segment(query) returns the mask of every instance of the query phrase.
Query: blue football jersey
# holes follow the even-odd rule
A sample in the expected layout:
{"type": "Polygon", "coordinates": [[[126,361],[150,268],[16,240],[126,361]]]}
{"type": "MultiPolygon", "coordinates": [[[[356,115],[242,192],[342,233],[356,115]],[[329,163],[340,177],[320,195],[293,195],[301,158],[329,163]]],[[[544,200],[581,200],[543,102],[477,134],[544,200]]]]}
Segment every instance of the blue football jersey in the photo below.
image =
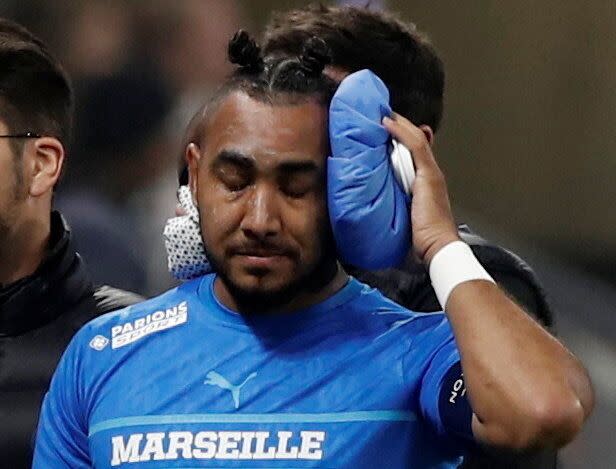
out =
{"type": "Polygon", "coordinates": [[[450,437],[441,402],[464,393],[457,379],[455,392],[445,388],[448,374],[461,365],[450,325],[443,313],[413,313],[383,297],[379,292],[353,279],[340,291],[323,302],[301,311],[283,315],[240,315],[221,304],[214,295],[214,274],[198,278],[149,301],[97,318],[78,332],[63,356],[44,401],[38,430],[34,468],[335,468],[453,468],[461,461],[459,439],[450,437]]]}

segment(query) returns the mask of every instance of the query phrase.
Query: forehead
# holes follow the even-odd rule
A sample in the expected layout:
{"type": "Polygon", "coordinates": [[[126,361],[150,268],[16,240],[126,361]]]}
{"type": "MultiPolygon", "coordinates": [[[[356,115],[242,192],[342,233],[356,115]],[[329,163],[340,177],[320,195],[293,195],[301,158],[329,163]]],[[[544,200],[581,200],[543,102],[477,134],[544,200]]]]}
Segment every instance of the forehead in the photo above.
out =
{"type": "Polygon", "coordinates": [[[273,104],[256,100],[241,92],[235,92],[224,98],[208,121],[205,134],[205,153],[214,156],[224,149],[232,149],[259,159],[276,158],[283,156],[292,158],[296,156],[324,161],[328,147],[327,108],[312,100],[294,104],[277,103],[273,104]]]}

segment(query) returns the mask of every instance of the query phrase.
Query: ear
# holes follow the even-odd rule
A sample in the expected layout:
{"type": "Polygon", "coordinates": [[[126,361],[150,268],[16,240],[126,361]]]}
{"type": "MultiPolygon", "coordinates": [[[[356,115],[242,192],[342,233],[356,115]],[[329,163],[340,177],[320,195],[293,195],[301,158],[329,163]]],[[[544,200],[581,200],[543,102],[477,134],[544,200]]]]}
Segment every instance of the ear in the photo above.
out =
{"type": "Polygon", "coordinates": [[[430,146],[433,146],[434,144],[435,139],[434,132],[430,126],[424,124],[419,126],[419,129],[423,132],[427,139],[430,146]]]}
{"type": "Polygon", "coordinates": [[[61,174],[65,153],[62,143],[57,139],[53,137],[42,137],[35,140],[31,151],[25,153],[29,155],[27,167],[30,174],[29,187],[29,194],[34,197],[38,197],[52,191],[61,174]]]}
{"type": "Polygon", "coordinates": [[[195,205],[197,206],[198,202],[198,171],[199,165],[202,155],[198,146],[194,143],[189,143],[186,148],[186,160],[188,164],[189,178],[189,182],[188,182],[195,205]]]}

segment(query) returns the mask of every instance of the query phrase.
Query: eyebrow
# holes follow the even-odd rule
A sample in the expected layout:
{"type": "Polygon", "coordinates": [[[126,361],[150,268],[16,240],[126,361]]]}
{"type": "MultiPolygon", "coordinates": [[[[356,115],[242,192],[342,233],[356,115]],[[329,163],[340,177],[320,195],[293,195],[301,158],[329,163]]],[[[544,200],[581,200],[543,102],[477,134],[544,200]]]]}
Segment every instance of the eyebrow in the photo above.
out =
{"type": "Polygon", "coordinates": [[[238,151],[234,150],[222,150],[217,156],[213,162],[213,165],[218,165],[227,163],[242,167],[247,169],[251,169],[255,166],[254,159],[238,151]]]}
{"type": "MultiPolygon", "coordinates": [[[[215,159],[212,164],[216,166],[223,164],[231,164],[242,167],[246,169],[252,169],[256,167],[254,158],[236,150],[222,150],[215,159]]],[[[318,166],[315,162],[308,160],[303,161],[284,161],[276,166],[275,171],[281,173],[312,173],[320,171],[318,166]]]]}

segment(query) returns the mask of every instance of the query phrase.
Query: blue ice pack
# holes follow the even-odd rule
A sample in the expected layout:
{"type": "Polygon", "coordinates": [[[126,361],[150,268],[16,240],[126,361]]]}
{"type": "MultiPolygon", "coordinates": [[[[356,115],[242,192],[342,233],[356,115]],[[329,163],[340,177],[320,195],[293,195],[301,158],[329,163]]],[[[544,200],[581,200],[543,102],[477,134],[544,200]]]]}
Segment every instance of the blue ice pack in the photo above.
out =
{"type": "Polygon", "coordinates": [[[389,93],[383,82],[370,70],[362,70],[349,75],[342,81],[331,102],[329,112],[329,130],[332,155],[328,160],[328,208],[339,257],[343,262],[360,268],[372,270],[398,266],[402,263],[410,248],[410,224],[408,208],[410,201],[396,180],[389,158],[391,139],[389,133],[382,125],[382,118],[393,113],[389,104],[389,93]]]}

